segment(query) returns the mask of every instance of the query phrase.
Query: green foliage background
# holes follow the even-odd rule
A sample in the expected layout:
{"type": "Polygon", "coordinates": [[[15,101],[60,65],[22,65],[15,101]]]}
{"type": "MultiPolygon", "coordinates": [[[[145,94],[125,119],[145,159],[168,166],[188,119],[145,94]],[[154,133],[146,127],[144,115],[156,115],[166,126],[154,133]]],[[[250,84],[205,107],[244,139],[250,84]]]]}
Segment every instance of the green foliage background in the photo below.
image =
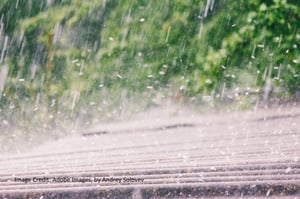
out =
{"type": "Polygon", "coordinates": [[[216,0],[212,6],[205,0],[86,0],[0,0],[0,37],[1,73],[6,73],[4,68],[8,66],[8,73],[0,100],[2,127],[9,132],[11,126],[27,127],[28,135],[33,126],[46,130],[50,126],[60,126],[70,120],[80,118],[89,123],[96,118],[114,118],[126,113],[129,107],[135,110],[152,102],[159,92],[171,97],[179,92],[187,99],[202,101],[204,96],[209,96],[214,99],[222,98],[225,87],[228,91],[236,86],[261,92],[268,82],[277,89],[276,96],[292,98],[299,95],[300,85],[299,73],[300,67],[300,30],[300,3],[296,0],[238,0],[216,0]],[[51,65],[51,70],[47,69],[47,64],[51,65]]]}

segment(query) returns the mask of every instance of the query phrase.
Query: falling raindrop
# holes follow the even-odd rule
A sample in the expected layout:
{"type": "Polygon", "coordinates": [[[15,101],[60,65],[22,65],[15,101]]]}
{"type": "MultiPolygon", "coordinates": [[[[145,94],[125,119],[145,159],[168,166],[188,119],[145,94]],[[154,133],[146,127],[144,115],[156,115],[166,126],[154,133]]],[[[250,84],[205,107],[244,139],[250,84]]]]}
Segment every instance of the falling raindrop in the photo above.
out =
{"type": "Polygon", "coordinates": [[[168,42],[171,29],[171,25],[170,27],[169,25],[166,37],[165,42],[168,42]]]}
{"type": "Polygon", "coordinates": [[[34,79],[36,74],[37,66],[37,64],[32,64],[30,68],[31,70],[31,79],[34,79]]]}
{"type": "Polygon", "coordinates": [[[264,45],[262,44],[258,44],[257,47],[260,48],[264,48],[264,45]]]}
{"type": "Polygon", "coordinates": [[[120,79],[124,78],[119,74],[117,72],[116,76],[120,79]]]}
{"type": "Polygon", "coordinates": [[[208,15],[209,10],[212,11],[214,6],[214,0],[207,0],[204,14],[204,17],[207,17],[208,15]]]}
{"type": "Polygon", "coordinates": [[[299,60],[294,59],[293,62],[293,63],[297,64],[300,63],[299,60]]]}
{"type": "Polygon", "coordinates": [[[208,79],[206,80],[205,81],[206,84],[211,84],[213,82],[209,79],[208,79]]]}
{"type": "Polygon", "coordinates": [[[78,62],[80,60],[76,59],[74,60],[72,60],[73,65],[74,64],[78,62]]]}
{"type": "Polygon", "coordinates": [[[165,72],[163,71],[159,71],[159,75],[165,75],[165,72]]]}
{"type": "Polygon", "coordinates": [[[6,64],[2,66],[0,70],[0,99],[1,97],[3,92],[7,77],[9,70],[9,68],[7,64],[6,64]]]}
{"type": "Polygon", "coordinates": [[[5,36],[4,42],[1,53],[0,62],[1,63],[3,63],[4,62],[7,49],[8,45],[8,40],[9,40],[8,36],[5,36]]]}

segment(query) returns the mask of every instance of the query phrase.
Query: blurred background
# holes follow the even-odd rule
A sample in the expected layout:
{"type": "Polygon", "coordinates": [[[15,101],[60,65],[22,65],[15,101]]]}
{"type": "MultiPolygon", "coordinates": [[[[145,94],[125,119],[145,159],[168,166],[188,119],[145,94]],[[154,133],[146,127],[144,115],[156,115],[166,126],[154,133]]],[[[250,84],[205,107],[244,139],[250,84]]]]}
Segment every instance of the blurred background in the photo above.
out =
{"type": "Polygon", "coordinates": [[[152,107],[163,107],[171,102],[181,107],[191,106],[200,111],[208,109],[217,110],[221,109],[240,110],[269,106],[275,104],[300,101],[300,29],[300,4],[298,0],[134,0],[0,0],[0,151],[17,150],[41,143],[44,139],[53,139],[82,131],[92,125],[103,122],[128,119],[136,113],[142,112],[152,107]]]}

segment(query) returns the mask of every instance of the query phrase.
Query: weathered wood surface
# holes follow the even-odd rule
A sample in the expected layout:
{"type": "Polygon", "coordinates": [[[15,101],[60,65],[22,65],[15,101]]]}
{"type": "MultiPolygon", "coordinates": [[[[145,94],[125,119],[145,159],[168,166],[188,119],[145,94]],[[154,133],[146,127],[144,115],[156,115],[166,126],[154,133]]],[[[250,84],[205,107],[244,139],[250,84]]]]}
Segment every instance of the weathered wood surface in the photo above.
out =
{"type": "Polygon", "coordinates": [[[271,198],[300,197],[300,109],[296,107],[292,107],[285,109],[281,109],[199,115],[186,114],[166,117],[161,115],[147,116],[131,122],[116,123],[95,127],[79,135],[49,143],[24,154],[1,156],[0,161],[0,198],[168,198],[227,197],[264,197],[273,196],[271,198]],[[59,182],[63,176],[66,182],[59,182]],[[89,182],[76,182],[80,180],[89,182]]]}

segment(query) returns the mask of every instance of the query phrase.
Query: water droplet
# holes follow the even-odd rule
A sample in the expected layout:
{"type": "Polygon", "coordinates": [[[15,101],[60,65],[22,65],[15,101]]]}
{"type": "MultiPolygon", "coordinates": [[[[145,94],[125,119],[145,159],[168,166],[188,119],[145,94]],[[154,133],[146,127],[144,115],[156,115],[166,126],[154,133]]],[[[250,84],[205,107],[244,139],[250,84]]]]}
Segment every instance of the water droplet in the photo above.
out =
{"type": "Polygon", "coordinates": [[[290,173],[292,169],[293,168],[289,167],[285,170],[285,173],[290,173]]]}
{"type": "Polygon", "coordinates": [[[115,75],[120,79],[122,79],[122,76],[119,74],[115,75]]]}
{"type": "Polygon", "coordinates": [[[208,79],[204,82],[207,84],[211,84],[213,82],[209,79],[208,79]]]}
{"type": "Polygon", "coordinates": [[[2,123],[7,126],[9,124],[7,120],[3,120],[2,123]]]}
{"type": "Polygon", "coordinates": [[[54,98],[51,102],[50,108],[51,107],[52,107],[56,104],[56,100],[54,98]]]}
{"type": "Polygon", "coordinates": [[[15,107],[15,105],[11,104],[10,106],[9,104],[9,109],[14,109],[15,107]]]}
{"type": "Polygon", "coordinates": [[[74,60],[72,60],[73,65],[74,64],[78,62],[80,60],[76,59],[74,60]]]}
{"type": "Polygon", "coordinates": [[[165,72],[163,71],[159,71],[160,76],[161,75],[165,75],[165,72]]]}
{"type": "Polygon", "coordinates": [[[266,192],[266,196],[269,196],[271,192],[272,189],[268,189],[267,194],[266,192]]]}
{"type": "Polygon", "coordinates": [[[264,48],[264,45],[262,44],[258,44],[257,47],[262,48],[264,48]]]}

